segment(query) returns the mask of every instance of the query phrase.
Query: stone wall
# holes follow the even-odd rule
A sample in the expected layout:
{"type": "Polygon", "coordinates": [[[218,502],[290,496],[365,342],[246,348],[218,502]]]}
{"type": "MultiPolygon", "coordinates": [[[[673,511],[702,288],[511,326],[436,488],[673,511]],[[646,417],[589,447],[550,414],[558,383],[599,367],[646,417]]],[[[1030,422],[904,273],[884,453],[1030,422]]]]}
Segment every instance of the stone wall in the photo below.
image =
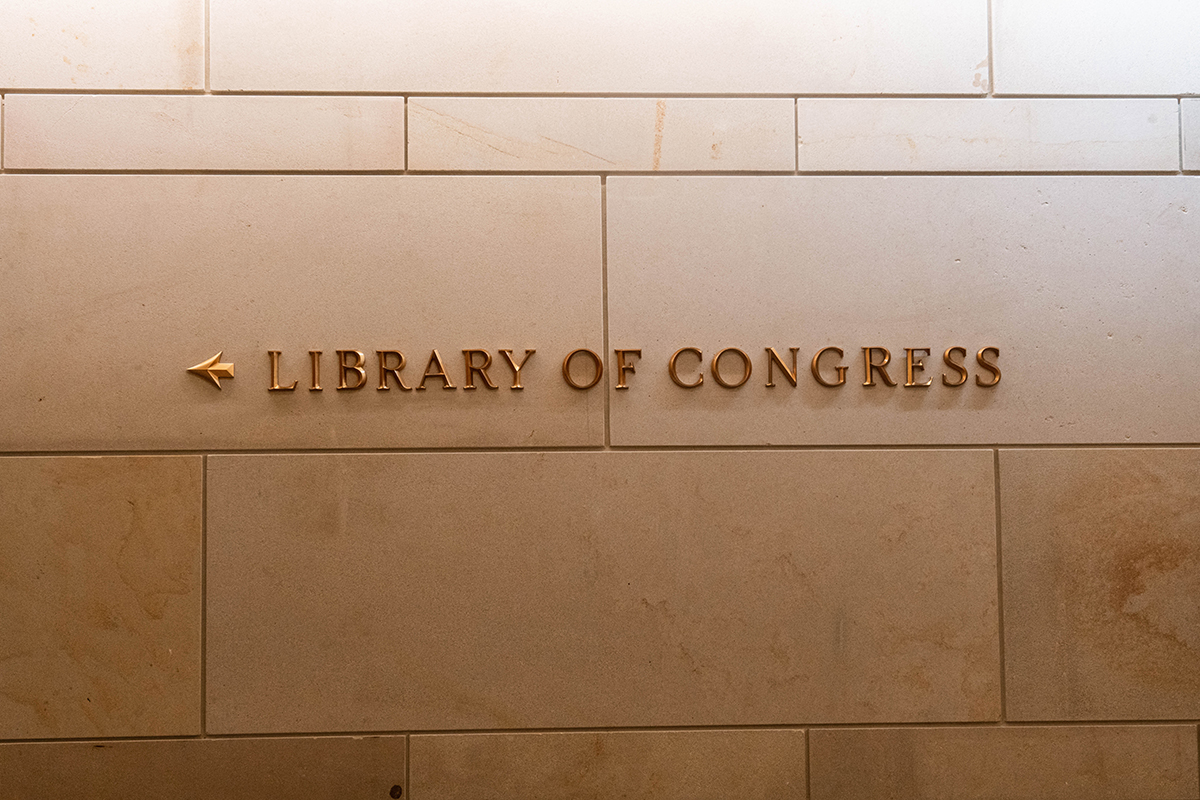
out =
{"type": "Polygon", "coordinates": [[[0,797],[661,798],[1199,798],[1200,646],[1200,256],[1200,5],[1188,1],[954,0],[700,3],[240,0],[6,1],[0,16],[0,797]]]}

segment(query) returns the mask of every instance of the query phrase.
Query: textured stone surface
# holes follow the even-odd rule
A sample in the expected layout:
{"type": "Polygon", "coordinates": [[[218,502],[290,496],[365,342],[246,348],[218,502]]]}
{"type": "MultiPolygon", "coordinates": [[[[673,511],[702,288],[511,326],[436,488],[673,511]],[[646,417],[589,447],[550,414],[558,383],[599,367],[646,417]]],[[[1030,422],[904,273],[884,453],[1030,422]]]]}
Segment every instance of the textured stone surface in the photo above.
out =
{"type": "Polygon", "coordinates": [[[812,722],[993,720],[999,716],[999,691],[992,453],[975,451],[856,452],[506,453],[209,456],[207,725],[214,733],[771,724],[812,722]]]}
{"type": "Polygon", "coordinates": [[[636,170],[791,171],[795,168],[794,102],[789,98],[729,99],[665,98],[477,98],[416,97],[409,100],[410,133],[408,154],[411,170],[592,170],[608,172],[636,170]]]}
{"type": "MultiPolygon", "coordinates": [[[[611,436],[613,445],[926,444],[1181,442],[1200,440],[1200,416],[1193,413],[1200,373],[1180,367],[1178,342],[1200,339],[1200,278],[1193,254],[1200,232],[1200,181],[1190,177],[1033,176],[781,177],[614,177],[607,179],[607,268],[610,347],[642,349],[627,391],[611,392],[611,436]],[[745,351],[753,373],[741,388],[723,388],[713,377],[711,360],[730,346],[745,351]],[[826,345],[843,348],[847,383],[837,389],[819,385],[809,372],[810,359],[826,345]],[[891,350],[889,373],[896,386],[864,386],[864,350],[869,346],[891,350]],[[797,347],[797,387],[774,367],[774,388],[767,387],[767,347],[774,347],[791,369],[790,347],[797,347]],[[942,385],[958,374],[942,366],[943,352],[962,346],[971,375],[961,388],[942,385]],[[1001,382],[990,390],[975,383],[993,377],[975,364],[975,354],[984,347],[998,347],[1001,382]],[[674,351],[694,346],[704,355],[684,354],[677,363],[684,383],[704,375],[704,384],[689,390],[673,383],[666,368],[674,351]],[[929,351],[913,381],[932,380],[930,387],[906,387],[905,348],[929,351]]],[[[734,352],[720,362],[727,384],[739,380],[743,370],[734,352]]],[[[826,381],[834,380],[835,353],[821,362],[826,381]]]]}
{"type": "Polygon", "coordinates": [[[147,89],[180,90],[204,88],[205,2],[198,0],[7,0],[0,4],[0,89],[147,89]]]}
{"type": "Polygon", "coordinates": [[[10,95],[5,102],[5,141],[4,164],[7,169],[72,170],[400,170],[404,168],[404,102],[402,98],[59,95],[10,95]]]}
{"type": "Polygon", "coordinates": [[[0,450],[170,448],[533,446],[599,445],[604,435],[604,391],[579,392],[562,381],[560,361],[574,348],[603,349],[600,186],[596,177],[82,176],[5,175],[0,181],[0,249],[4,254],[5,290],[0,296],[0,350],[12,356],[0,375],[7,425],[0,427],[0,450]],[[379,391],[378,350],[404,353],[406,386],[418,387],[436,348],[455,388],[448,392],[438,376],[428,379],[425,390],[402,391],[389,376],[387,391],[379,391]],[[496,389],[466,389],[463,349],[486,348],[496,389]],[[338,349],[362,351],[367,372],[361,389],[339,390],[338,349]],[[217,387],[186,370],[219,352],[236,375],[217,387]],[[511,349],[518,362],[534,348],[517,391],[500,349],[511,349]],[[271,392],[270,350],[280,351],[279,384],[298,383],[292,392],[271,392]],[[321,392],[310,391],[309,350],[322,350],[321,392]]]}
{"type": "Polygon", "coordinates": [[[1060,726],[1050,727],[861,729],[817,730],[810,732],[811,800],[882,800],[889,797],[910,800],[940,800],[953,797],[962,800],[1077,800],[1082,797],[1097,800],[1193,800],[1200,795],[1197,774],[1197,747],[1195,726],[1060,726]]]}
{"type": "Polygon", "coordinates": [[[1192,719],[1200,717],[1200,499],[1200,449],[1002,450],[1000,464],[1004,571],[1006,686],[1009,718],[1023,720],[1154,719],[1192,719]]]}
{"type": "Polygon", "coordinates": [[[1175,99],[928,99],[806,98],[797,102],[800,171],[1176,171],[1178,167],[1178,111],[1175,99]]]}
{"type": "Polygon", "coordinates": [[[0,744],[0,800],[47,800],[68,797],[86,797],[90,800],[126,800],[130,798],[169,798],[173,800],[212,800],[216,798],[255,800],[290,800],[297,797],[325,800],[360,798],[382,800],[392,796],[393,786],[400,786],[404,797],[409,797],[405,781],[405,737],[255,738],[74,743],[0,744]]]}
{"type": "Polygon", "coordinates": [[[438,92],[785,93],[982,93],[987,87],[987,6],[985,0],[912,0],[899,6],[870,0],[809,0],[793,3],[763,1],[704,5],[678,0],[648,4],[629,0],[593,0],[551,5],[535,0],[424,0],[402,4],[364,3],[342,4],[334,14],[323,0],[210,0],[212,88],[230,90],[438,92]]]}
{"type": "Polygon", "coordinates": [[[1196,47],[1195,34],[1200,25],[1200,6],[1190,0],[1147,0],[1143,2],[1090,2],[1086,0],[992,0],[995,91],[1010,94],[1137,94],[1170,95],[1200,92],[1200,48],[1196,47]]]}
{"type": "Polygon", "coordinates": [[[767,800],[805,797],[805,732],[797,730],[686,731],[435,735],[413,736],[411,748],[411,798],[450,800],[593,798],[632,797],[660,800],[695,800],[732,797],[767,800]]]}
{"type": "Polygon", "coordinates": [[[0,458],[0,653],[0,739],[71,737],[181,735],[200,733],[201,525],[201,461],[200,457],[8,458],[0,458]]]}

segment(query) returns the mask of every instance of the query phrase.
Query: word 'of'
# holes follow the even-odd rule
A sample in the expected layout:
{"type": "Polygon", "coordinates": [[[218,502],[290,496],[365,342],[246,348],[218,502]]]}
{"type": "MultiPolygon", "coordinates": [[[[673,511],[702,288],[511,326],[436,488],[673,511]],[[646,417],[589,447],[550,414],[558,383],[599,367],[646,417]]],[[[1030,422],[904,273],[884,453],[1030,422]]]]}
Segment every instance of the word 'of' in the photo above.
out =
{"type": "MultiPolygon", "coordinates": [[[[437,349],[433,349],[416,386],[407,385],[401,374],[409,362],[399,350],[376,350],[378,390],[425,391],[427,381],[439,381],[444,390],[458,389],[437,349]]],[[[754,368],[750,356],[740,348],[727,347],[714,354],[707,373],[719,386],[733,390],[747,384],[754,368]]],[[[599,384],[604,372],[603,358],[591,349],[581,348],[569,352],[562,362],[562,377],[573,389],[588,390],[599,384]]],[[[696,347],[684,347],[676,351],[667,362],[667,373],[674,384],[685,389],[696,389],[705,383],[703,351],[696,347]]],[[[812,378],[821,386],[834,388],[846,385],[849,366],[843,363],[845,351],[831,345],[816,352],[809,365],[812,378]]],[[[489,350],[463,349],[463,390],[500,388],[491,374],[495,360],[489,350]]],[[[337,390],[359,390],[368,384],[367,355],[361,350],[336,350],[337,390]]],[[[883,346],[862,347],[863,386],[899,385],[887,369],[892,362],[891,352],[883,346]]],[[[771,346],[764,349],[766,365],[766,387],[775,387],[776,370],[792,387],[798,386],[799,376],[796,347],[788,348],[791,363],[771,346]]],[[[926,374],[925,358],[931,356],[931,348],[905,348],[903,362],[904,388],[928,388],[935,380],[926,374]]],[[[941,384],[958,388],[968,383],[967,348],[955,346],[945,349],[941,360],[950,372],[942,371],[941,384]]],[[[975,385],[986,388],[996,387],[1001,379],[998,348],[990,345],[977,351],[974,359],[984,374],[975,373],[975,385]]],[[[628,390],[628,376],[636,373],[636,360],[641,360],[642,349],[615,348],[616,390],[628,390]]],[[[522,370],[535,350],[527,349],[518,361],[510,348],[497,350],[511,375],[510,390],[523,390],[522,370]]],[[[280,378],[282,351],[272,350],[267,352],[270,360],[270,392],[290,392],[296,390],[299,380],[283,383],[280,378]]],[[[309,391],[322,391],[322,351],[312,350],[308,351],[310,371],[309,391]]]]}

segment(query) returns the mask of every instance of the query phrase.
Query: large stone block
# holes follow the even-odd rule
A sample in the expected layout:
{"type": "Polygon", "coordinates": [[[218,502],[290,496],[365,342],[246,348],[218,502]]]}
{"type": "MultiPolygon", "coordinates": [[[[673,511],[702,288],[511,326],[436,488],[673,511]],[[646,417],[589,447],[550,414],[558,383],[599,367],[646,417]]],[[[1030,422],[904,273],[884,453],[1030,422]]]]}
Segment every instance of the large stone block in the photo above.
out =
{"type": "Polygon", "coordinates": [[[208,487],[207,725],[215,733],[371,730],[447,730],[995,720],[1000,714],[992,453],[982,451],[909,451],[888,452],[607,452],[209,456],[208,487]]]}
{"type": "Polygon", "coordinates": [[[597,177],[87,176],[0,176],[0,252],[4,252],[5,290],[0,297],[0,349],[8,362],[0,377],[6,408],[0,450],[563,446],[600,445],[605,432],[603,389],[583,393],[566,385],[560,360],[576,347],[603,350],[600,186],[597,177]],[[234,379],[214,379],[187,372],[218,353],[233,366],[234,379]],[[278,352],[277,387],[293,391],[272,391],[271,350],[278,352]],[[320,351],[320,380],[312,381],[311,351],[320,351]],[[522,367],[519,389],[503,349],[522,367]],[[476,367],[491,362],[487,378],[466,369],[468,357],[476,367]]]}
{"type": "Polygon", "coordinates": [[[877,800],[884,797],[910,800],[1026,800],[1034,797],[1049,800],[1140,800],[1145,797],[1166,800],[1194,800],[1198,795],[1196,730],[1193,726],[1100,726],[829,729],[810,731],[811,800],[877,800]]]}
{"type": "Polygon", "coordinates": [[[201,553],[202,460],[198,457],[0,457],[0,660],[0,739],[187,735],[200,733],[201,553]]]}
{"type": "Polygon", "coordinates": [[[436,0],[400,4],[342,3],[333,14],[326,0],[211,0],[211,85],[217,90],[458,93],[931,93],[982,94],[988,89],[987,6],[985,0],[914,0],[897,6],[867,0],[817,0],[698,5],[681,0],[648,4],[621,0],[593,0],[551,5],[535,0],[436,0]]]}
{"type": "Polygon", "coordinates": [[[1000,459],[1007,706],[1009,718],[1018,720],[1189,719],[1200,717],[1200,510],[1200,449],[1140,449],[1004,450],[1000,459]]]}
{"type": "Polygon", "coordinates": [[[607,183],[607,290],[610,347],[642,351],[625,359],[637,369],[611,397],[611,440],[614,445],[823,445],[1184,442],[1200,440],[1200,416],[1192,413],[1200,376],[1181,362],[1180,343],[1200,340],[1200,282],[1193,255],[1200,231],[1200,181],[1189,177],[983,176],[829,177],[611,177],[607,183]],[[818,379],[809,368],[815,355],[821,354],[818,379]],[[887,368],[867,370],[866,358],[887,368]],[[668,369],[674,353],[677,383],[668,369]]]}
{"type": "Polygon", "coordinates": [[[406,736],[368,737],[268,738],[116,741],[77,743],[0,744],[0,797],[4,800],[56,800],[65,796],[87,797],[91,800],[126,800],[130,798],[170,798],[174,800],[290,800],[299,796],[315,800],[410,797],[405,781],[406,736]]]}

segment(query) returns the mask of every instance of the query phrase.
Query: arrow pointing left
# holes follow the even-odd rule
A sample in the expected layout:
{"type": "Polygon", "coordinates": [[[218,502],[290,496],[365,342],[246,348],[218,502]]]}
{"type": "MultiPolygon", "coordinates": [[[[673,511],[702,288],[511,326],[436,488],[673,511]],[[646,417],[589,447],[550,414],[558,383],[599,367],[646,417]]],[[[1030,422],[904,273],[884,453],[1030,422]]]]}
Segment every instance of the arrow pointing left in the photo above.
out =
{"type": "Polygon", "coordinates": [[[223,351],[200,363],[187,369],[188,372],[209,380],[219,389],[222,389],[219,378],[234,378],[234,364],[220,362],[223,351]]]}

